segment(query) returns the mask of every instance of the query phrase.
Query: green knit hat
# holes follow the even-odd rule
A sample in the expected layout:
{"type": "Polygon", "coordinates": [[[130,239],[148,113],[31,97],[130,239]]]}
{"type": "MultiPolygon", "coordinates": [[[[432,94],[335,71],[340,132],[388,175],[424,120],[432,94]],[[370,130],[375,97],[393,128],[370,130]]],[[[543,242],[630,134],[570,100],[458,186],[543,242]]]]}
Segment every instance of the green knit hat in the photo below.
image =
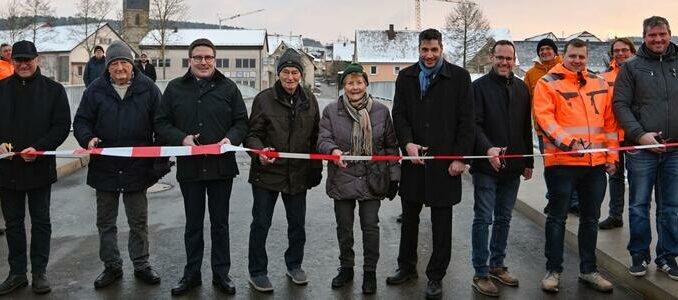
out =
{"type": "Polygon", "coordinates": [[[360,64],[354,63],[350,63],[344,70],[341,79],[341,84],[343,87],[344,81],[344,79],[350,74],[357,73],[362,75],[365,81],[366,85],[369,85],[368,75],[364,72],[363,68],[360,64]]]}

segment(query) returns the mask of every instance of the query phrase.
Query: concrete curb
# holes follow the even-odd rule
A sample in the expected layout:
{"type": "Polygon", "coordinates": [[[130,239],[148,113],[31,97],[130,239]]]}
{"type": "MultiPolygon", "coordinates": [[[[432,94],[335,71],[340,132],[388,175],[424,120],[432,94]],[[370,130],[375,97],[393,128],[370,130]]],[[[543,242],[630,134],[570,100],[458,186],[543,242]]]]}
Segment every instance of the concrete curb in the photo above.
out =
{"type": "Polygon", "coordinates": [[[59,179],[74,173],[79,170],[87,166],[90,160],[89,156],[82,156],[84,157],[68,158],[57,158],[57,178],[59,179]]]}

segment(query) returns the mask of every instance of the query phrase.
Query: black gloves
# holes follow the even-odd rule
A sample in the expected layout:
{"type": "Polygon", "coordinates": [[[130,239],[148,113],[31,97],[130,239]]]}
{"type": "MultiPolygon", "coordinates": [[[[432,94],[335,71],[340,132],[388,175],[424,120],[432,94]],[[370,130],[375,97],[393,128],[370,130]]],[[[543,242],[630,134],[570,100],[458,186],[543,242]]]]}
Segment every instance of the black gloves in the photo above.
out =
{"type": "Polygon", "coordinates": [[[169,160],[169,157],[161,157],[159,158],[155,158],[154,160],[152,169],[150,171],[150,175],[152,179],[156,182],[159,180],[171,171],[171,167],[175,164],[174,162],[169,160]]]}
{"type": "Polygon", "coordinates": [[[399,190],[399,182],[397,181],[390,181],[389,188],[389,189],[386,196],[389,200],[393,200],[396,196],[399,190]]]}
{"type": "Polygon", "coordinates": [[[311,168],[307,176],[307,180],[308,188],[311,188],[317,186],[321,183],[322,177],[322,173],[323,169],[321,168],[311,168]]]}

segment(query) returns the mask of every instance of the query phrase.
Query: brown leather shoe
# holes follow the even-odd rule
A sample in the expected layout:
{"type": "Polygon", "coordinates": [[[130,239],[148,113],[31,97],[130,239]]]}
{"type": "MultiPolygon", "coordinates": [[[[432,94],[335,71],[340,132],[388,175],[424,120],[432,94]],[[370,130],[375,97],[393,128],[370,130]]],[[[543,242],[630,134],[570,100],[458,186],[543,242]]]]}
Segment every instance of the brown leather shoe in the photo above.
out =
{"type": "Polygon", "coordinates": [[[512,273],[508,271],[508,268],[504,267],[499,267],[495,268],[490,268],[489,272],[489,276],[494,279],[505,285],[513,287],[518,287],[519,285],[519,281],[512,273]]]}
{"type": "Polygon", "coordinates": [[[479,293],[487,296],[494,297],[498,297],[500,294],[499,290],[495,284],[492,281],[489,276],[483,277],[479,277],[477,276],[473,278],[473,282],[472,287],[479,293]]]}

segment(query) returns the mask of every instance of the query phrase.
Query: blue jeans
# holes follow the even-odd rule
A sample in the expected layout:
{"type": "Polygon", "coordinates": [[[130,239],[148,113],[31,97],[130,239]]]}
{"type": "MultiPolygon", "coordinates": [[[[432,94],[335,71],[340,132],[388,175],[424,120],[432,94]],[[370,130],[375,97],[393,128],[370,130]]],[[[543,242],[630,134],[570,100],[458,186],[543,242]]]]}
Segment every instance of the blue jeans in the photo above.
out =
{"type": "Polygon", "coordinates": [[[287,223],[288,248],[284,254],[285,262],[288,270],[293,270],[301,267],[304,255],[304,248],[306,240],[305,225],[306,203],[306,191],[292,195],[262,188],[252,185],[253,197],[253,201],[252,213],[253,219],[250,228],[248,258],[248,266],[249,272],[252,277],[267,275],[268,258],[266,248],[266,241],[271,224],[275,206],[279,194],[281,195],[285,208],[287,223]]]}
{"type": "Polygon", "coordinates": [[[486,277],[490,268],[503,267],[511,218],[520,183],[520,177],[502,179],[475,171],[473,175],[474,195],[474,216],[472,228],[472,260],[476,276],[486,277]],[[489,238],[489,226],[492,226],[492,234],[489,238]],[[489,256],[489,269],[488,267],[488,255],[489,256]]]}
{"type": "Polygon", "coordinates": [[[576,190],[580,197],[579,207],[580,211],[578,234],[578,240],[580,260],[580,272],[586,274],[597,271],[595,252],[596,248],[598,228],[598,222],[601,204],[605,195],[607,182],[605,170],[603,166],[590,167],[586,166],[553,166],[545,168],[546,181],[551,195],[549,202],[550,210],[547,217],[545,227],[546,241],[545,245],[546,271],[562,272],[565,225],[572,191],[576,190]]]}
{"type": "MultiPolygon", "coordinates": [[[[572,193],[570,201],[569,208],[577,208],[579,205],[579,198],[576,190],[575,189],[572,193]]],[[[548,200],[551,198],[550,190],[549,192],[548,188],[549,184],[547,181],[549,180],[547,176],[544,176],[544,180],[547,186],[547,192],[545,196],[547,200],[547,206],[545,210],[546,212],[549,208],[548,200]]],[[[544,146],[543,137],[539,136],[538,137],[538,143],[539,149],[541,154],[544,154],[544,146]]]]}
{"type": "Polygon", "coordinates": [[[614,218],[621,219],[623,214],[624,203],[625,185],[625,174],[624,151],[619,151],[619,164],[616,172],[612,175],[610,175],[608,180],[609,184],[610,195],[609,208],[609,216],[614,218]]]}
{"type": "Polygon", "coordinates": [[[665,259],[675,257],[678,253],[678,152],[664,153],[660,154],[645,150],[627,151],[626,159],[629,181],[629,214],[630,240],[627,248],[631,255],[642,255],[649,259],[651,254],[649,249],[652,237],[649,214],[651,195],[654,186],[655,191],[657,235],[656,260],[657,264],[662,264],[665,259]]]}

